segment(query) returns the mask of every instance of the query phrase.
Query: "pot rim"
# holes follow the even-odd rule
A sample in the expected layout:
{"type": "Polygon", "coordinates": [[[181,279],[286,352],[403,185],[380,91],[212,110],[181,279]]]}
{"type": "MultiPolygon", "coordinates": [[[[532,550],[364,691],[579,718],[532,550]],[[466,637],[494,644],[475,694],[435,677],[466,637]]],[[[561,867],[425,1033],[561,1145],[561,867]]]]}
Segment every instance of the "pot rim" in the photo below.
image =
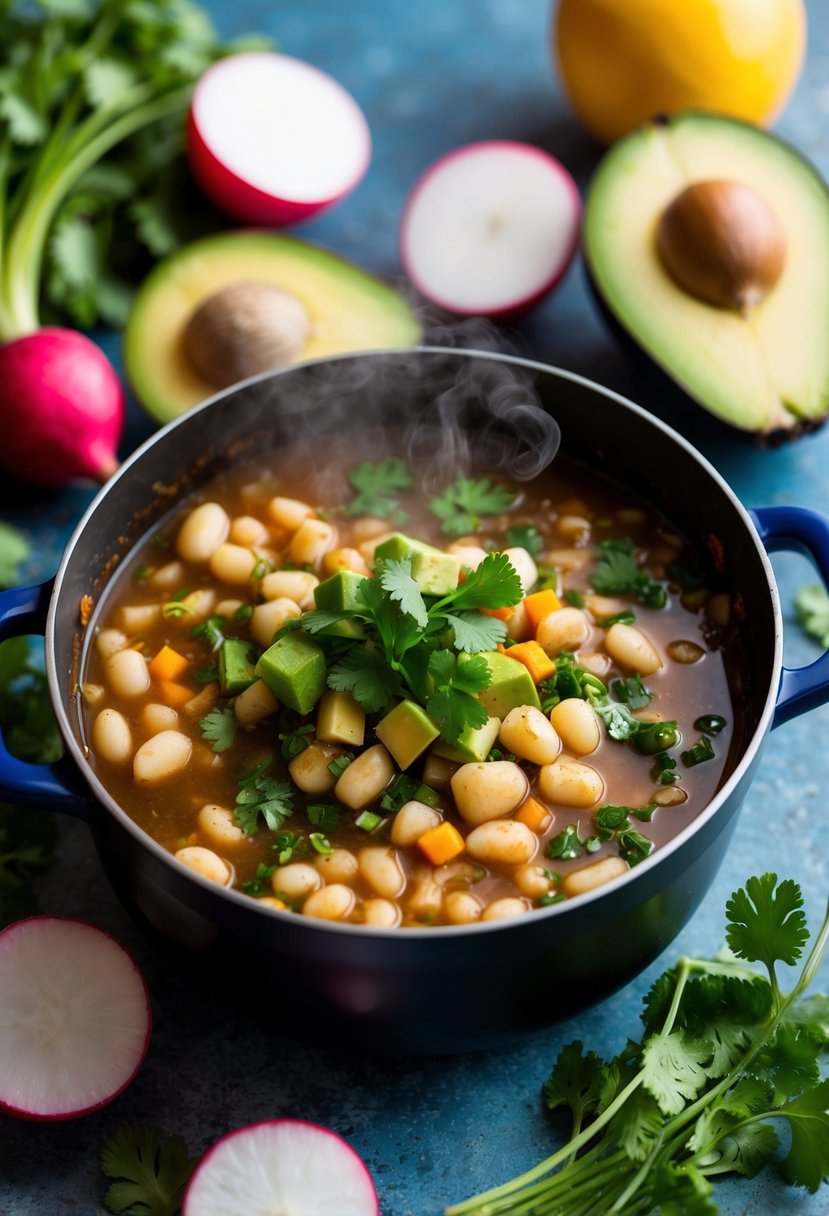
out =
{"type": "MultiPolygon", "coordinates": [[[[307,367],[363,358],[416,358],[422,354],[499,362],[570,382],[610,399],[658,430],[685,451],[719,487],[742,522],[766,575],[774,622],[773,676],[756,726],[731,774],[693,821],[651,855],[619,877],[576,898],[531,911],[530,922],[576,916],[597,901],[632,885],[669,859],[718,814],[744,778],[771,726],[776,703],[783,648],[782,611],[771,561],[749,513],[717,469],[681,434],[629,398],[576,372],[512,354],[473,349],[422,345],[411,347],[361,351],[306,360],[276,371],[257,374],[220,391],[166,424],[136,448],[98,492],[81,517],[66,546],[54,582],[45,629],[45,660],[51,697],[65,745],[98,803],[157,859],[213,897],[226,899],[251,914],[266,915],[297,925],[296,913],[261,906],[246,893],[218,885],[192,871],[136,824],[100,782],[71,729],[54,659],[56,611],[63,579],[79,539],[113,487],[172,430],[227,397],[251,386],[298,372],[307,367]]],[[[528,921],[523,917],[474,924],[384,928],[301,917],[302,930],[401,942],[465,937],[472,933],[514,931],[528,921]]]]}

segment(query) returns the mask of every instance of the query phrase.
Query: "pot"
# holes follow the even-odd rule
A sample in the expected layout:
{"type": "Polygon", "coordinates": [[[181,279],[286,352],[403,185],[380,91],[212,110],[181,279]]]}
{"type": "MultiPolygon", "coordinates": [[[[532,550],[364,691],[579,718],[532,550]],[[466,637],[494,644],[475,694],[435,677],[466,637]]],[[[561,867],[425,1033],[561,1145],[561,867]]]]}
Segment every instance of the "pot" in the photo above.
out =
{"type": "Polygon", "coordinates": [[[54,582],[0,594],[0,637],[44,632],[49,686],[67,753],[55,766],[33,766],[14,759],[0,743],[0,797],[77,816],[89,823],[105,872],[141,927],[196,976],[243,977],[244,991],[273,989],[274,1020],[305,1036],[336,1026],[338,1039],[396,1051],[443,1052],[479,1049],[509,1042],[573,1014],[625,984],[669,944],[696,908],[717,871],[770,729],[829,698],[829,652],[802,670],[783,669],[781,609],[767,549],[803,548],[829,581],[829,520],[809,510],[781,506],[748,513],[712,466],[682,437],[634,404],[576,375],[520,359],[475,352],[424,348],[320,360],[244,382],[212,399],[160,431],[135,453],[97,495],[70,540],[54,582]],[[506,377],[513,397],[534,391],[542,407],[557,419],[565,452],[622,480],[667,516],[700,548],[714,550],[733,598],[745,607],[742,662],[732,692],[742,724],[741,741],[729,774],[711,803],[683,832],[621,878],[582,897],[512,920],[477,925],[385,930],[319,921],[261,907],[242,893],[218,887],[190,871],[138,828],[101,784],[86,758],[77,689],[83,649],[93,631],[87,610],[100,601],[128,551],[186,494],[247,454],[279,453],[280,444],[303,435],[359,444],[360,428],[374,417],[415,418],[435,401],[474,437],[482,431],[480,401],[502,390],[506,377]]]}

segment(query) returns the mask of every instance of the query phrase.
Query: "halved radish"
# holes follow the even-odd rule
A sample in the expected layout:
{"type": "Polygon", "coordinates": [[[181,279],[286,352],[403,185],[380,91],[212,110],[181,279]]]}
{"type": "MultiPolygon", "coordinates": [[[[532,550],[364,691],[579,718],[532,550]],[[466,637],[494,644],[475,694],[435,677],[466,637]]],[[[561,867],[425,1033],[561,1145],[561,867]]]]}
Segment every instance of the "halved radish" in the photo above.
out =
{"type": "Polygon", "coordinates": [[[151,1013],[146,985],[131,956],[109,934],[87,923],[66,918],[41,916],[18,921],[0,932],[0,1108],[26,1119],[47,1121],[72,1118],[96,1110],[118,1096],[134,1078],[147,1052],[151,1026],[151,1013]]]}
{"type": "Polygon", "coordinates": [[[278,227],[307,218],[344,197],[356,186],[368,167],[372,148],[367,121],[353,97],[329,75],[302,61],[276,53],[250,52],[227,57],[208,68],[194,91],[188,119],[188,147],[191,170],[204,191],[220,209],[245,222],[278,227]]]}
{"type": "Polygon", "coordinates": [[[582,205],[575,182],[559,161],[537,147],[514,141],[488,141],[460,147],[437,160],[415,184],[403,212],[400,237],[401,255],[407,274],[423,296],[454,313],[502,319],[520,314],[544,297],[562,279],[577,249],[582,205]]]}
{"type": "Polygon", "coordinates": [[[379,1216],[378,1200],[369,1172],[360,1158],[341,1137],[326,1128],[299,1120],[279,1119],[255,1124],[233,1131],[219,1140],[201,1161],[190,1182],[183,1201],[182,1216],[287,1216],[379,1216]]]}

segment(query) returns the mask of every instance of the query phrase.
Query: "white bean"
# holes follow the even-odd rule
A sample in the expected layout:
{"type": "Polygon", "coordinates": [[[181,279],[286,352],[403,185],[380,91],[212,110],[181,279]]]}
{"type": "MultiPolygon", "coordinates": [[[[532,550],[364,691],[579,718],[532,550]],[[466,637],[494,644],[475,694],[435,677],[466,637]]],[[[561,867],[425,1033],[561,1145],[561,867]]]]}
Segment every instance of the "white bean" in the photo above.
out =
{"type": "Polygon", "coordinates": [[[546,561],[560,570],[564,573],[580,569],[590,560],[591,554],[589,549],[572,547],[559,547],[547,551],[544,556],[546,561]]]}
{"type": "Polygon", "coordinates": [[[391,828],[391,842],[399,847],[409,847],[415,844],[419,837],[432,828],[438,826],[442,819],[441,812],[419,801],[413,800],[404,804],[394,817],[391,828]]]}
{"type": "Polygon", "coordinates": [[[122,764],[131,759],[133,746],[131,731],[126,718],[117,709],[105,708],[96,717],[91,730],[91,742],[97,756],[111,763],[122,764]]]}
{"type": "Polygon", "coordinates": [[[91,707],[101,702],[105,696],[105,690],[103,686],[98,684],[85,683],[80,686],[80,691],[84,704],[91,707]]]}
{"type": "Polygon", "coordinates": [[[257,680],[235,698],[233,707],[236,720],[242,726],[249,728],[278,710],[279,703],[263,680],[257,680]]]}
{"type": "Polygon", "coordinates": [[[456,541],[447,546],[446,551],[459,558],[462,567],[475,570],[487,556],[487,551],[478,545],[466,543],[462,541],[456,541]]]}
{"type": "Polygon", "coordinates": [[[350,528],[351,535],[355,544],[359,544],[383,536],[389,536],[389,520],[368,516],[362,516],[352,521],[350,528]]]}
{"type": "Polygon", "coordinates": [[[448,787],[452,775],[458,767],[456,763],[429,752],[426,757],[423,768],[422,778],[424,784],[436,790],[442,790],[448,787]]]}
{"type": "Polygon", "coordinates": [[[349,547],[338,547],[325,554],[322,563],[323,570],[327,577],[344,570],[348,570],[367,577],[370,573],[367,565],[363,557],[357,549],[349,547]]]}
{"type": "Polygon", "coordinates": [[[174,855],[179,861],[199,875],[222,886],[228,885],[232,874],[231,869],[224,860],[211,850],[200,846],[187,846],[177,851],[174,855]]]}
{"type": "Polygon", "coordinates": [[[522,599],[515,607],[506,623],[507,633],[512,640],[520,642],[529,639],[533,632],[532,625],[526,610],[525,603],[522,599]]]}
{"type": "Polygon", "coordinates": [[[440,914],[444,897],[443,890],[435,880],[430,870],[418,870],[412,877],[409,888],[409,892],[406,904],[409,913],[418,919],[426,922],[435,920],[440,914]]]}
{"type": "Polygon", "coordinates": [[[277,496],[272,498],[268,504],[268,513],[272,520],[280,527],[292,532],[296,530],[305,519],[314,515],[314,509],[306,503],[290,498],[277,496]]]}
{"type": "Polygon", "coordinates": [[[196,563],[206,563],[214,551],[227,539],[230,528],[230,520],[226,511],[218,503],[207,502],[201,504],[193,510],[181,526],[176,539],[176,549],[179,556],[185,561],[196,563]]]}
{"type": "Polygon", "coordinates": [[[556,531],[565,539],[583,543],[589,536],[591,528],[591,521],[582,515],[574,514],[563,514],[556,522],[556,531]]]}
{"type": "Polygon", "coordinates": [[[507,816],[525,800],[529,786],[528,778],[523,770],[512,761],[491,761],[463,764],[451,778],[451,786],[458,812],[465,821],[472,824],[480,824],[507,816]]]}
{"type": "Polygon", "coordinates": [[[399,924],[401,919],[400,907],[393,902],[382,898],[373,898],[365,901],[363,905],[363,922],[367,925],[380,928],[392,928],[399,924]]]}
{"type": "Polygon", "coordinates": [[[232,585],[246,585],[250,580],[259,560],[256,554],[251,549],[225,541],[210,555],[209,566],[211,573],[218,581],[232,585]]]}
{"type": "Polygon", "coordinates": [[[128,635],[133,636],[145,632],[153,627],[160,618],[161,614],[161,604],[148,604],[146,605],[124,605],[119,608],[117,614],[118,623],[128,635]]]}
{"type": "Polygon", "coordinates": [[[302,908],[303,914],[319,919],[330,920],[344,920],[352,911],[356,901],[355,894],[351,888],[338,883],[334,883],[324,887],[308,896],[302,908]]]}
{"type": "Polygon", "coordinates": [[[316,867],[323,876],[327,883],[349,883],[357,876],[359,868],[356,856],[348,850],[341,848],[334,848],[330,854],[322,855],[315,860],[316,867]]]}
{"type": "Polygon", "coordinates": [[[524,547],[511,547],[503,551],[518,574],[524,596],[529,593],[538,580],[538,571],[536,563],[530,553],[524,547]]]}
{"type": "Polygon", "coordinates": [[[143,707],[141,713],[141,721],[142,725],[149,735],[155,735],[164,730],[173,729],[178,725],[179,717],[178,712],[170,706],[154,702],[150,702],[143,707]]]}
{"type": "Polygon", "coordinates": [[[145,658],[139,651],[132,649],[117,650],[106,661],[104,665],[107,681],[113,692],[120,697],[131,698],[140,696],[146,692],[150,685],[150,676],[145,658]]]}
{"type": "Polygon", "coordinates": [[[303,608],[314,607],[313,592],[320,580],[309,572],[298,570],[278,570],[265,575],[261,583],[261,592],[266,600],[289,599],[303,608]]]}
{"type": "Polygon", "coordinates": [[[601,740],[601,733],[598,715],[588,702],[578,697],[571,697],[560,701],[551,711],[550,720],[566,749],[575,756],[584,756],[596,750],[601,740]]]}
{"type": "Polygon", "coordinates": [[[513,880],[522,894],[532,899],[536,899],[549,892],[553,884],[544,871],[544,867],[540,865],[525,865],[516,870],[513,876],[513,880]]]}
{"type": "Polygon", "coordinates": [[[604,782],[597,770],[569,756],[563,755],[549,765],[541,766],[538,775],[538,786],[540,794],[545,801],[569,807],[589,808],[596,804],[604,793],[604,782]]]}
{"type": "Polygon", "coordinates": [[[361,876],[377,895],[390,900],[400,896],[406,885],[406,879],[401,867],[396,849],[380,846],[363,847],[358,854],[358,863],[361,876]]]}
{"type": "Polygon", "coordinates": [[[322,887],[323,881],[319,871],[309,864],[300,862],[294,862],[278,867],[272,875],[271,881],[274,892],[278,897],[286,897],[288,901],[303,900],[308,896],[322,887]]]}
{"type": "Polygon", "coordinates": [[[486,922],[513,918],[524,914],[530,909],[527,901],[518,897],[503,897],[495,900],[486,907],[480,920],[486,922]]]}
{"type": "Polygon", "coordinates": [[[288,763],[288,770],[295,785],[304,792],[316,795],[327,793],[334,789],[337,779],[330,771],[328,765],[341,753],[341,749],[329,744],[312,742],[288,763]]]}
{"type": "Polygon", "coordinates": [[[235,823],[232,811],[216,804],[209,803],[202,806],[196,818],[198,827],[202,833],[211,843],[220,847],[234,846],[243,843],[247,838],[244,833],[235,823]]]}
{"type": "Polygon", "coordinates": [[[473,923],[480,919],[483,909],[481,901],[472,893],[465,891],[454,891],[446,894],[444,902],[444,909],[446,917],[451,924],[462,924],[473,923]]]}
{"type": "Polygon", "coordinates": [[[219,686],[217,682],[210,682],[184,704],[183,709],[184,714],[192,720],[198,720],[210,711],[218,698],[219,692],[219,686]]]}
{"type": "Polygon", "coordinates": [[[250,548],[267,544],[270,539],[267,527],[258,519],[250,515],[241,515],[232,520],[229,533],[229,540],[235,544],[250,548]]]}
{"type": "Polygon", "coordinates": [[[584,893],[619,877],[629,869],[628,863],[619,857],[607,856],[568,874],[562,879],[561,886],[564,894],[571,897],[584,893]]]}
{"type": "Polygon", "coordinates": [[[133,762],[133,769],[136,782],[146,785],[156,784],[173,776],[184,769],[190,761],[193,750],[192,741],[178,730],[164,730],[145,742],[136,752],[133,762]]]}
{"type": "Polygon", "coordinates": [[[636,627],[617,622],[608,629],[605,638],[605,646],[611,657],[618,663],[643,675],[653,675],[662,665],[662,661],[655,647],[642,631],[636,627]]]}
{"type": "Polygon", "coordinates": [[[587,641],[590,633],[590,624],[587,617],[583,611],[574,607],[564,607],[545,616],[539,623],[536,634],[537,641],[549,655],[553,656],[564,650],[576,650],[587,641]]]}
{"type": "Polygon", "coordinates": [[[327,522],[316,518],[309,518],[304,521],[295,532],[288,547],[288,555],[291,561],[301,565],[317,565],[325,554],[336,546],[337,534],[335,528],[327,522]]]}
{"type": "Polygon", "coordinates": [[[229,619],[233,617],[238,610],[243,606],[243,601],[235,598],[227,598],[216,604],[216,614],[223,616],[229,619]]]}
{"type": "Polygon", "coordinates": [[[278,597],[254,608],[249,627],[252,638],[263,648],[267,648],[272,644],[276,632],[280,629],[287,619],[301,615],[301,609],[295,601],[286,597],[278,597]]]}
{"type": "Polygon", "coordinates": [[[360,754],[344,771],[337,781],[334,790],[335,797],[353,810],[358,810],[367,805],[380,795],[392,779],[396,770],[389,754],[382,744],[376,744],[360,754]]]}
{"type": "Polygon", "coordinates": [[[185,575],[185,567],[181,561],[174,560],[166,563],[157,569],[148,577],[147,582],[153,589],[164,590],[173,590],[182,586],[185,575]]]}
{"type": "Polygon", "coordinates": [[[509,711],[502,723],[498,738],[506,749],[520,758],[539,765],[553,762],[561,750],[561,742],[555,728],[541,710],[532,706],[519,706],[509,711]]]}
{"type": "Polygon", "coordinates": [[[598,678],[604,680],[610,670],[611,664],[610,656],[599,652],[580,652],[578,662],[582,668],[598,678]]]}
{"type": "Polygon", "coordinates": [[[467,851],[475,860],[490,864],[525,865],[536,852],[538,841],[533,832],[524,824],[515,820],[495,819],[474,828],[467,838],[466,845],[467,851]]]}
{"type": "Polygon", "coordinates": [[[207,618],[212,611],[216,600],[216,592],[209,588],[200,588],[187,595],[180,602],[184,610],[180,613],[176,612],[166,618],[169,622],[189,630],[194,625],[207,618]]]}

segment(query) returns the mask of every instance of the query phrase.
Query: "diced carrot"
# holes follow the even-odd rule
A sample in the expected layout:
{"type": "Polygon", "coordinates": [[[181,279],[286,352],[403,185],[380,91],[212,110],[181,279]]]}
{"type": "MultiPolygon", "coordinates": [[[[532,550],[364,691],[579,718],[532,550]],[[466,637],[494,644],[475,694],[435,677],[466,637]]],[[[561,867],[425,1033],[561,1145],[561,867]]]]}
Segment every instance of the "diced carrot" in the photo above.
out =
{"type": "Polygon", "coordinates": [[[176,709],[181,708],[192,698],[193,694],[191,690],[182,685],[170,680],[163,680],[158,682],[158,692],[161,699],[168,705],[176,709]]]}
{"type": "Polygon", "coordinates": [[[557,611],[563,606],[555,592],[549,589],[545,589],[526,596],[523,601],[527,617],[533,631],[537,630],[540,621],[552,612],[557,611]]]}
{"type": "Polygon", "coordinates": [[[465,845],[464,841],[457,829],[449,821],[445,821],[435,827],[430,829],[417,839],[417,845],[427,858],[433,865],[440,865],[454,858],[464,851],[465,845]]]}
{"type": "Polygon", "coordinates": [[[552,821],[552,814],[545,806],[533,797],[528,797],[513,817],[536,833],[541,833],[547,830],[552,821]]]}
{"type": "Polygon", "coordinates": [[[522,663],[528,670],[535,684],[554,675],[556,670],[555,664],[537,641],[533,640],[516,644],[508,648],[508,655],[522,663]]]}
{"type": "Polygon", "coordinates": [[[480,610],[483,614],[507,622],[512,616],[515,610],[515,606],[509,606],[495,609],[488,609],[484,608],[480,610]]]}
{"type": "Polygon", "coordinates": [[[154,680],[161,681],[175,681],[190,667],[189,660],[165,643],[148,665],[149,673],[154,680]]]}

